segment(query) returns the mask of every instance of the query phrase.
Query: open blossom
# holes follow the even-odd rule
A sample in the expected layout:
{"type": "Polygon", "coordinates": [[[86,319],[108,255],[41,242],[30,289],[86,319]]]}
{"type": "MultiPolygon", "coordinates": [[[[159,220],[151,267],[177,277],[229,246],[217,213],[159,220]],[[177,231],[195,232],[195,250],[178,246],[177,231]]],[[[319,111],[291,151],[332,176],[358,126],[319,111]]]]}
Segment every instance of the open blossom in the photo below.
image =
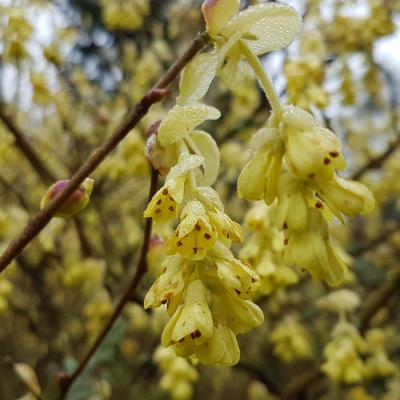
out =
{"type": "Polygon", "coordinates": [[[251,148],[253,152],[253,156],[243,169],[238,179],[238,195],[249,200],[257,200],[264,199],[267,204],[271,204],[276,197],[278,192],[280,176],[282,172],[282,158],[284,154],[284,150],[283,141],[279,139],[279,135],[278,130],[270,127],[260,129],[254,136],[251,143],[251,148]]]}
{"type": "Polygon", "coordinates": [[[182,304],[178,308],[163,330],[162,339],[162,343],[165,347],[178,342],[193,341],[195,345],[202,344],[208,338],[212,336],[213,332],[213,322],[207,299],[211,295],[204,286],[201,280],[194,280],[187,286],[182,304]]]}
{"type": "Polygon", "coordinates": [[[216,240],[217,236],[215,228],[211,225],[203,205],[198,200],[192,200],[186,205],[181,214],[181,221],[176,230],[174,235],[167,241],[166,246],[167,251],[171,254],[178,252],[180,254],[185,258],[193,260],[201,260],[206,256],[206,252],[212,247],[216,240]]]}
{"type": "Polygon", "coordinates": [[[295,107],[286,107],[282,117],[282,131],[285,141],[286,152],[285,157],[290,171],[295,175],[302,178],[321,176],[325,178],[330,178],[333,174],[334,170],[341,170],[345,168],[345,161],[341,152],[339,140],[331,131],[316,124],[313,117],[305,111],[295,107]]]}
{"type": "Polygon", "coordinates": [[[364,379],[366,372],[366,367],[361,357],[361,353],[365,346],[365,342],[355,327],[355,326],[347,322],[339,322],[334,329],[332,333],[333,339],[324,349],[324,356],[326,360],[321,369],[334,381],[340,383],[355,383],[360,382],[364,379]]]}
{"type": "Polygon", "coordinates": [[[155,194],[144,212],[144,217],[151,217],[157,222],[169,220],[177,215],[178,209],[183,200],[185,191],[185,185],[188,173],[193,169],[202,165],[204,159],[200,156],[189,156],[186,158],[182,158],[180,162],[171,169],[166,178],[164,186],[155,194]]]}
{"type": "Polygon", "coordinates": [[[323,279],[329,284],[334,286],[339,284],[343,281],[347,268],[344,262],[336,252],[329,237],[328,225],[319,210],[310,209],[308,215],[308,229],[301,231],[289,233],[287,240],[287,245],[284,252],[284,261],[289,265],[297,265],[307,270],[313,278],[318,280],[323,279]]]}

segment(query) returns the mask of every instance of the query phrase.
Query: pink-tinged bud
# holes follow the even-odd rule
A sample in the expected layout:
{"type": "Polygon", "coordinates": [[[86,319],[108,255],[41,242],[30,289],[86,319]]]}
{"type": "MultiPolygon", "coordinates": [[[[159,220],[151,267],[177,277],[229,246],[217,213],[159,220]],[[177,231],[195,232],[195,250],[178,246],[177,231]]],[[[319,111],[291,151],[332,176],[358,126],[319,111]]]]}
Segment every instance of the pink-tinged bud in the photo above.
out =
{"type": "MultiPolygon", "coordinates": [[[[59,208],[55,214],[56,217],[65,218],[71,217],[84,209],[87,205],[90,199],[90,196],[93,189],[94,183],[94,179],[86,178],[79,188],[74,191],[70,196],[64,204],[59,208]]],[[[47,191],[43,197],[41,201],[40,208],[43,209],[62,191],[70,184],[70,180],[60,180],[52,185],[47,191]]]]}
{"type": "Polygon", "coordinates": [[[207,30],[210,35],[213,36],[217,35],[224,27],[230,19],[232,19],[237,13],[239,9],[240,4],[240,0],[205,0],[202,5],[202,12],[207,26],[207,30]]]}
{"type": "Polygon", "coordinates": [[[146,156],[153,167],[156,170],[163,176],[167,175],[170,169],[176,162],[176,156],[174,153],[174,149],[170,148],[171,146],[167,148],[162,147],[157,140],[158,132],[160,126],[162,121],[160,120],[151,125],[147,133],[148,139],[146,144],[145,153],[146,156]]]}

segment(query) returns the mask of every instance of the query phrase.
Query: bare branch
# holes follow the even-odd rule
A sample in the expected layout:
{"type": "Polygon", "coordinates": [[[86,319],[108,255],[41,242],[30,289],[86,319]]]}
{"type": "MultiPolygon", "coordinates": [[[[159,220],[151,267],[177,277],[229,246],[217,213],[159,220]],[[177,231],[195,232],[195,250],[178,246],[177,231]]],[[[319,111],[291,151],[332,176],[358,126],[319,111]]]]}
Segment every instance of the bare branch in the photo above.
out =
{"type": "Polygon", "coordinates": [[[387,149],[380,155],[376,157],[370,159],[365,165],[361,167],[352,175],[351,179],[355,180],[359,180],[368,170],[373,169],[377,169],[381,167],[383,163],[387,160],[400,145],[400,135],[398,138],[388,145],[387,149]]]}
{"type": "Polygon", "coordinates": [[[0,119],[7,128],[13,135],[15,139],[15,143],[18,148],[23,154],[28,161],[44,183],[50,184],[56,181],[56,179],[51,172],[36,153],[31,146],[24,135],[9,116],[5,113],[2,106],[0,104],[0,119]]]}

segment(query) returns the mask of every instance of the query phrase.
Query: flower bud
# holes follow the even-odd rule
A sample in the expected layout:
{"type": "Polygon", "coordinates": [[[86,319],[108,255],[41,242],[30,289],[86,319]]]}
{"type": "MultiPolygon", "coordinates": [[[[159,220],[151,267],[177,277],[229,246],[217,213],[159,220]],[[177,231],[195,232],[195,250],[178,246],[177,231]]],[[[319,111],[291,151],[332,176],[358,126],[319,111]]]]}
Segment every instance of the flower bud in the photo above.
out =
{"type": "Polygon", "coordinates": [[[213,36],[217,35],[224,27],[230,19],[232,19],[237,13],[239,9],[240,0],[205,0],[202,5],[202,12],[207,25],[207,29],[210,35],[213,36]]]}
{"type": "Polygon", "coordinates": [[[173,148],[166,148],[161,146],[157,140],[159,128],[161,124],[161,120],[160,120],[151,125],[147,133],[148,137],[145,150],[145,154],[147,158],[155,170],[156,169],[162,176],[166,176],[171,168],[174,164],[176,159],[176,155],[173,148]]]}
{"type": "MultiPolygon", "coordinates": [[[[69,197],[60,207],[55,214],[56,217],[65,218],[71,217],[84,209],[87,205],[90,199],[90,196],[93,189],[94,184],[94,180],[87,177],[77,190],[69,196],[69,197]]],[[[40,208],[42,209],[49,205],[50,202],[62,191],[70,184],[70,180],[60,180],[52,185],[47,191],[43,197],[41,201],[40,208]]]]}

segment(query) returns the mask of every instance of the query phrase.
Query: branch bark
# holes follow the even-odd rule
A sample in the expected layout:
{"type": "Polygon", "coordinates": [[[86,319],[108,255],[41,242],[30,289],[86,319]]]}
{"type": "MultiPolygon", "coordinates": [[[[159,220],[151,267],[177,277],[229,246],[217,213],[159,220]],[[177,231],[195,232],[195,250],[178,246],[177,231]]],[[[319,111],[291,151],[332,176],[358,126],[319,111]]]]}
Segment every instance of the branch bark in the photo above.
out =
{"type": "Polygon", "coordinates": [[[39,157],[33,149],[23,133],[20,130],[14,122],[4,111],[2,105],[0,107],[0,119],[7,128],[13,135],[15,139],[15,143],[18,148],[23,154],[34,170],[45,184],[50,184],[56,181],[55,177],[46,166],[39,157]]]}
{"type": "Polygon", "coordinates": [[[146,114],[153,104],[162,100],[168,95],[167,87],[173,82],[181,71],[187,64],[210,40],[209,35],[205,32],[196,37],[190,46],[185,52],[170,68],[157,83],[128,114],[120,125],[114,132],[111,137],[96,149],[88,159],[71,178],[68,186],[53,199],[46,208],[41,211],[34,216],[19,236],[12,242],[9,245],[0,257],[0,273],[3,272],[16,256],[20,254],[23,250],[41,231],[49,222],[52,218],[57,210],[81,184],[99,165],[108,155],[128,134],[146,114]]]}

